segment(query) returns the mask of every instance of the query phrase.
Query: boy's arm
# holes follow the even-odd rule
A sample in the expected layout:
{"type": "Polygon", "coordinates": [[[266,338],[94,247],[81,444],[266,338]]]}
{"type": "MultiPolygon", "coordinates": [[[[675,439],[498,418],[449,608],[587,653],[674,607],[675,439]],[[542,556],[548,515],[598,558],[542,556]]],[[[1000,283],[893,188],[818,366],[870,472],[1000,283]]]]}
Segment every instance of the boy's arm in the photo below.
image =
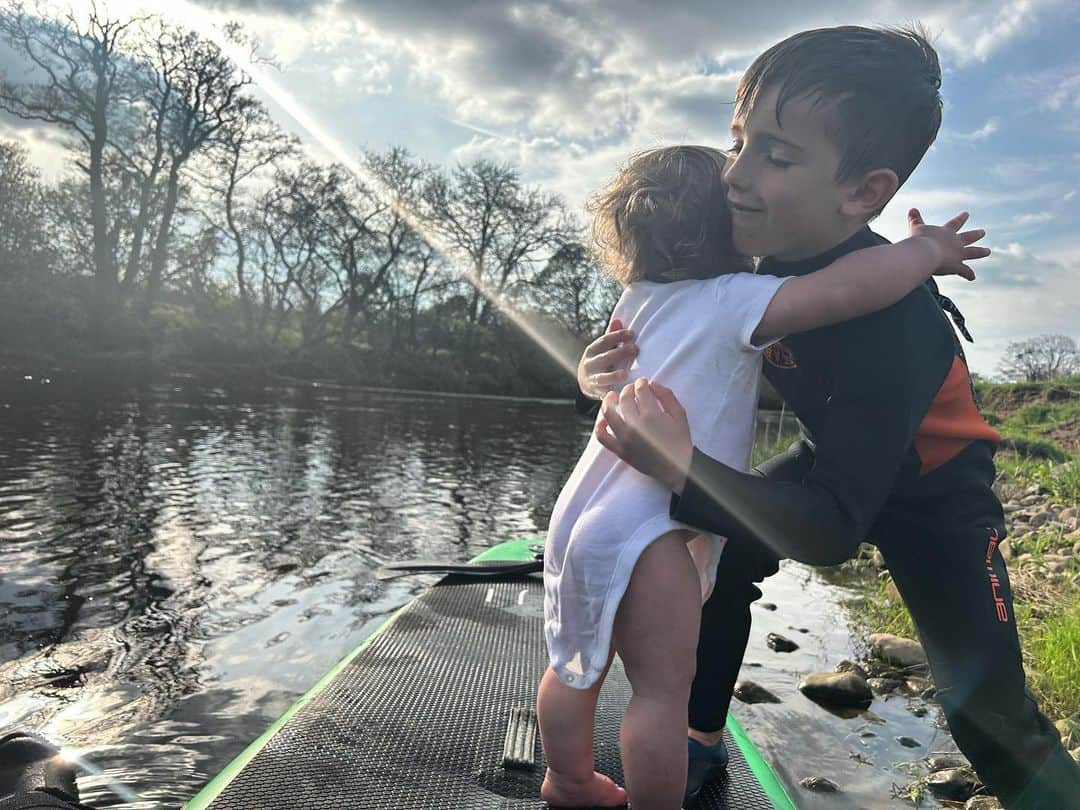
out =
{"type": "Polygon", "coordinates": [[[750,535],[783,556],[818,565],[836,564],[848,558],[865,536],[893,487],[918,426],[953,362],[954,346],[948,325],[928,293],[919,289],[897,306],[838,328],[844,329],[833,368],[833,387],[816,440],[812,465],[800,483],[772,481],[738,471],[694,449],[683,491],[672,498],[670,515],[681,522],[726,536],[750,535]]]}
{"type": "Polygon", "coordinates": [[[926,226],[913,208],[909,213],[910,237],[896,244],[871,247],[845,255],[824,269],[791,280],[777,291],[753,335],[753,343],[757,346],[788,334],[811,330],[860,317],[895,304],[936,272],[959,274],[970,280],[975,276],[963,261],[987,256],[990,250],[970,246],[986,234],[980,230],[957,233],[968,215],[962,213],[941,227],[926,226]]]}

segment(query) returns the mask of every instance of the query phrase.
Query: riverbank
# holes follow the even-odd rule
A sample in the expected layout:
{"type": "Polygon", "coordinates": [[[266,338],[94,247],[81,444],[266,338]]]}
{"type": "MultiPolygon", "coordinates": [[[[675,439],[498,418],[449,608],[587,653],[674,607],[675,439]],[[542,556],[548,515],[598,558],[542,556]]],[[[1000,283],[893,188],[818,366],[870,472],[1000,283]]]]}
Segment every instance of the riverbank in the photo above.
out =
{"type": "MultiPolygon", "coordinates": [[[[1069,751],[1080,761],[1080,377],[1040,384],[980,384],[977,388],[985,416],[1002,434],[1004,440],[996,458],[998,474],[994,487],[1004,506],[1008,535],[999,548],[1007,561],[1014,595],[1016,621],[1029,685],[1043,711],[1055,722],[1069,751]]],[[[866,593],[852,602],[853,631],[866,642],[872,634],[885,632],[908,638],[917,637],[910,617],[876,550],[867,544],[858,558],[844,565],[861,573],[866,593]]],[[[921,785],[915,784],[912,793],[918,795],[921,785]]]]}

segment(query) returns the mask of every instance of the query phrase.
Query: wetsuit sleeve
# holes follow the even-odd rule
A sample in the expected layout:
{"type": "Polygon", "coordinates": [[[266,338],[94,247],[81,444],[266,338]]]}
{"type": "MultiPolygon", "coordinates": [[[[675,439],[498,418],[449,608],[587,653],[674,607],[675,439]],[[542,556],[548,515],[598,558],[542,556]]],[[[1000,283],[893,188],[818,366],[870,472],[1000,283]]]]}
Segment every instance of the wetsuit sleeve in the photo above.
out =
{"type": "Polygon", "coordinates": [[[575,411],[579,416],[595,419],[601,404],[599,400],[595,400],[587,396],[578,389],[576,396],[575,403],[575,411]]]}
{"type": "Polygon", "coordinates": [[[918,425],[952,362],[948,334],[920,319],[928,316],[918,291],[899,305],[837,327],[836,354],[822,423],[815,436],[814,461],[801,483],[774,481],[737,471],[695,450],[682,496],[672,496],[670,514],[676,520],[726,536],[750,535],[782,555],[813,564],[836,564],[848,558],[862,540],[891,491],[918,425]]]}

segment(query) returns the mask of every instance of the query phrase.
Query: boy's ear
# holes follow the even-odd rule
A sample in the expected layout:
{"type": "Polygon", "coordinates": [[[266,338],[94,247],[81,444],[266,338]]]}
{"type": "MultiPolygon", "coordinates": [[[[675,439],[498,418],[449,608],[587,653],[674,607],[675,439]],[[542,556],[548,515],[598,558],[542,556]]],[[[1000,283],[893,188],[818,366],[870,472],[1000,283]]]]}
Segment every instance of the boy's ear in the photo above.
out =
{"type": "Polygon", "coordinates": [[[841,212],[853,218],[865,220],[880,212],[896,192],[900,183],[897,175],[893,170],[884,168],[870,171],[863,175],[857,183],[851,186],[849,192],[841,206],[841,212]]]}

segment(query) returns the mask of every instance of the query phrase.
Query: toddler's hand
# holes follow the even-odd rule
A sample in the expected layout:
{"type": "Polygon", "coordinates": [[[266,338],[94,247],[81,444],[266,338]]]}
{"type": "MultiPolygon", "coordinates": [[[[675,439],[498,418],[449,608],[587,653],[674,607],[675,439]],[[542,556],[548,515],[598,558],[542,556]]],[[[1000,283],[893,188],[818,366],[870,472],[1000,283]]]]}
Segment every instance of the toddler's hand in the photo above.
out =
{"type": "Polygon", "coordinates": [[[601,399],[609,390],[617,390],[625,384],[628,378],[628,368],[639,351],[632,330],[624,329],[621,320],[614,318],[609,326],[608,331],[587,346],[579,362],[577,377],[579,387],[584,394],[594,399],[601,399]]]}
{"type": "Polygon", "coordinates": [[[959,275],[969,280],[974,280],[976,274],[965,262],[990,256],[990,248],[972,246],[986,235],[983,229],[958,232],[970,215],[966,212],[962,212],[941,226],[934,226],[925,224],[918,209],[913,208],[908,211],[909,233],[910,237],[925,240],[924,244],[931,252],[937,267],[933,275],[959,275]]]}

